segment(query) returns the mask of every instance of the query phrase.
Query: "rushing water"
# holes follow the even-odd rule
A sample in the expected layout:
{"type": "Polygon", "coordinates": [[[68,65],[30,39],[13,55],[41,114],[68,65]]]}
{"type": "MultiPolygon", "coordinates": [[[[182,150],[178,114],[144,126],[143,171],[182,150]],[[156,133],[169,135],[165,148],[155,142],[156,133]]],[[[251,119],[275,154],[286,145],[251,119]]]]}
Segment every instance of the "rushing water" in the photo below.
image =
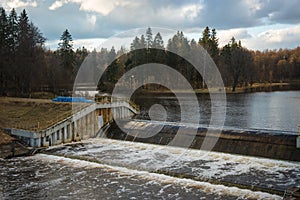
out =
{"type": "MultiPolygon", "coordinates": [[[[227,94],[227,101],[225,126],[237,128],[270,129],[297,133],[296,132],[300,123],[300,91],[286,91],[282,92],[265,92],[241,94],[227,94]]],[[[167,121],[180,121],[180,106],[177,99],[171,96],[165,97],[146,97],[137,98],[136,101],[142,108],[142,115],[147,115],[147,110],[154,104],[159,104],[165,107],[167,114],[167,121]]],[[[198,100],[200,108],[200,124],[208,125],[211,117],[211,104],[209,95],[198,95],[198,100]]],[[[191,103],[187,94],[185,99],[182,100],[187,107],[191,103]]],[[[192,115],[187,117],[191,119],[196,116],[192,115]]]]}
{"type": "Polygon", "coordinates": [[[207,153],[195,150],[187,150],[174,147],[119,141],[101,138],[88,140],[78,143],[50,148],[46,153],[54,154],[56,155],[40,154],[31,157],[17,158],[6,160],[0,160],[0,199],[226,199],[281,199],[279,195],[274,195],[263,192],[256,192],[249,189],[243,189],[205,182],[201,180],[224,181],[251,186],[255,186],[282,191],[286,188],[299,183],[299,163],[247,157],[213,152],[207,153]],[[198,181],[154,173],[157,168],[169,172],[176,172],[197,177],[198,181]],[[168,161],[176,158],[175,164],[168,161]]]}
{"type": "MultiPolygon", "coordinates": [[[[173,147],[113,140],[101,138],[88,140],[77,143],[63,145],[50,148],[43,154],[39,154],[30,157],[16,158],[5,160],[0,158],[0,199],[226,199],[281,199],[280,196],[267,193],[254,191],[253,188],[263,189],[265,191],[278,191],[282,192],[286,189],[293,186],[300,186],[300,163],[267,159],[213,152],[205,152],[198,150],[190,150],[173,147]],[[249,189],[241,189],[237,187],[225,186],[227,183],[245,187],[249,189]],[[171,176],[178,173],[179,177],[171,176]]],[[[225,126],[240,128],[273,129],[283,131],[290,131],[295,132],[300,122],[300,92],[274,92],[270,93],[260,93],[227,95],[227,113],[225,126]]],[[[175,97],[157,97],[155,98],[140,98],[136,100],[142,107],[142,117],[147,119],[147,109],[154,104],[161,104],[166,110],[168,121],[180,121],[180,107],[175,97]]],[[[200,110],[200,124],[208,124],[211,116],[209,95],[198,95],[200,110]]],[[[187,106],[190,102],[188,96],[182,100],[187,106]]],[[[191,118],[196,116],[191,115],[186,117],[191,118]]]]}

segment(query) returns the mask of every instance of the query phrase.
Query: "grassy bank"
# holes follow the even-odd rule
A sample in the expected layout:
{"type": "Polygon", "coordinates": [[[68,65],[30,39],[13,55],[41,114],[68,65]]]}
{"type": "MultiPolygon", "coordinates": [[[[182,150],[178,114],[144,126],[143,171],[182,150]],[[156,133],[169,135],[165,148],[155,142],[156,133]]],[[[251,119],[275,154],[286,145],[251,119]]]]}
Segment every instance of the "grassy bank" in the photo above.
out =
{"type": "MultiPolygon", "coordinates": [[[[62,103],[52,102],[51,100],[41,99],[12,98],[0,97],[0,128],[17,128],[29,130],[37,130],[46,128],[52,124],[71,115],[72,113],[72,103],[62,103]]],[[[84,106],[86,104],[81,104],[84,106]]]]}
{"type": "MultiPolygon", "coordinates": [[[[226,87],[225,90],[226,94],[237,94],[242,93],[261,92],[282,91],[294,90],[294,88],[299,89],[300,89],[300,82],[299,84],[289,83],[256,83],[250,86],[241,87],[236,87],[236,88],[235,92],[234,90],[233,92],[231,87],[226,87]]],[[[173,90],[171,91],[167,89],[141,89],[138,94],[145,94],[149,95],[154,94],[152,95],[162,94],[183,93],[191,93],[191,91],[190,90],[180,89],[173,90]]],[[[206,88],[202,89],[194,89],[195,94],[209,94],[210,92],[215,93],[219,93],[223,91],[222,89],[218,88],[212,88],[209,90],[206,88]]]]}

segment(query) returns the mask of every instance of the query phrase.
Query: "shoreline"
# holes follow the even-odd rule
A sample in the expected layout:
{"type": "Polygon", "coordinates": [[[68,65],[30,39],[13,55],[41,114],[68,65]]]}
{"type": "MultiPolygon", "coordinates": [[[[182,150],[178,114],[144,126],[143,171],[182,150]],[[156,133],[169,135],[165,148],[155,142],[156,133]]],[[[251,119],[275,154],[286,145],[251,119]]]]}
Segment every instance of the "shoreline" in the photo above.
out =
{"type": "MultiPolygon", "coordinates": [[[[242,87],[237,87],[235,91],[234,90],[233,92],[231,87],[225,87],[225,90],[226,94],[243,94],[247,93],[264,92],[286,91],[299,91],[300,89],[300,83],[268,83],[266,84],[253,84],[252,86],[242,87]]],[[[147,89],[140,89],[142,90],[136,94],[141,95],[146,95],[144,96],[153,95],[171,95],[176,93],[177,94],[190,94],[194,93],[198,95],[199,94],[205,94],[216,93],[214,94],[222,93],[222,89],[214,88],[213,88],[209,90],[206,88],[204,89],[194,89],[193,92],[192,92],[188,90],[179,90],[181,89],[171,91],[169,90],[165,90],[159,89],[155,90],[147,89]]]]}

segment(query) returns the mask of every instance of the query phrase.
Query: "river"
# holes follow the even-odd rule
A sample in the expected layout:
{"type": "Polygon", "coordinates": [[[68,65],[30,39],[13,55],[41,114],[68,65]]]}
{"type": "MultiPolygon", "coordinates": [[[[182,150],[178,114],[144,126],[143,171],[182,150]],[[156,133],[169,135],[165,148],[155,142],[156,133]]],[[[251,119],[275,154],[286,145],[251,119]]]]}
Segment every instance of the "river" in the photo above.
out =
{"type": "Polygon", "coordinates": [[[300,171],[299,163],[266,159],[212,152],[208,153],[198,150],[189,150],[173,147],[114,140],[103,138],[91,139],[80,142],[52,147],[45,152],[29,157],[15,158],[7,160],[0,159],[0,199],[179,199],[220,199],[224,200],[239,199],[281,199],[281,197],[267,192],[258,192],[251,189],[255,187],[281,191],[291,186],[297,185],[300,180],[300,171]],[[184,178],[184,176],[171,176],[165,173],[161,174],[158,169],[171,173],[178,173],[193,176],[198,179],[190,178],[184,178]],[[246,186],[250,189],[242,189],[236,187],[219,184],[220,181],[246,186]],[[216,183],[208,183],[209,180],[216,183]]]}
{"type": "MultiPolygon", "coordinates": [[[[232,94],[227,94],[227,103],[226,110],[225,127],[231,127],[241,129],[261,129],[277,130],[294,134],[298,131],[298,127],[300,124],[300,91],[281,91],[279,92],[262,92],[254,93],[232,94]]],[[[147,118],[147,110],[154,104],[163,105],[167,112],[167,121],[171,121],[176,122],[180,121],[180,106],[176,96],[163,96],[159,97],[155,96],[153,97],[139,97],[134,100],[141,106],[143,118],[147,118]]],[[[211,115],[211,104],[209,94],[198,95],[198,100],[200,109],[200,124],[207,125],[209,124],[211,115]]],[[[192,105],[192,103],[187,95],[185,99],[181,100],[186,105],[192,105]]],[[[191,115],[186,117],[192,119],[195,115],[191,115]]]]}
{"type": "MultiPolygon", "coordinates": [[[[283,193],[285,189],[294,186],[299,186],[300,180],[300,163],[213,152],[204,152],[200,150],[189,150],[176,147],[113,140],[105,138],[98,138],[75,143],[56,146],[34,156],[8,159],[9,160],[0,159],[0,199],[179,199],[281,199],[280,195],[271,193],[275,191],[283,193]],[[256,192],[254,188],[261,190],[256,192]]],[[[257,93],[227,95],[227,110],[225,126],[239,128],[269,129],[296,133],[300,117],[300,92],[285,92],[257,93]]],[[[147,108],[154,104],[160,104],[167,110],[167,121],[180,121],[180,107],[175,97],[136,98],[142,109],[142,118],[147,118],[147,108]]],[[[211,116],[209,95],[198,95],[200,110],[200,124],[207,125],[211,116]]],[[[189,98],[185,98],[185,103],[189,105],[189,98]]]]}

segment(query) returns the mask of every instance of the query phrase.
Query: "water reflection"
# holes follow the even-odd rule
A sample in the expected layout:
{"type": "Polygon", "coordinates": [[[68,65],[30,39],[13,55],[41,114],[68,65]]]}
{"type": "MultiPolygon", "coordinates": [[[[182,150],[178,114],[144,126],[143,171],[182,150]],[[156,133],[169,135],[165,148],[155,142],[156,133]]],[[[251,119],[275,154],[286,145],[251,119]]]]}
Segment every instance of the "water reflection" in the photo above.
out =
{"type": "MultiPolygon", "coordinates": [[[[265,93],[267,92],[244,94],[227,94],[227,111],[225,123],[225,126],[229,127],[242,128],[268,129],[292,132],[297,132],[297,128],[300,123],[300,91],[286,91],[284,92],[273,92],[265,93]]],[[[176,98],[171,96],[172,97],[140,97],[134,100],[141,106],[143,116],[140,117],[147,120],[147,110],[154,104],[159,104],[165,107],[167,114],[167,121],[177,122],[180,121],[180,107],[176,98]]],[[[200,124],[208,125],[211,117],[211,104],[209,95],[202,95],[198,95],[200,110],[200,124]]],[[[195,122],[194,115],[185,116],[195,122]]],[[[185,102],[188,106],[189,103],[189,98],[187,94],[185,102]]],[[[191,106],[189,109],[193,109],[191,106]]]]}

